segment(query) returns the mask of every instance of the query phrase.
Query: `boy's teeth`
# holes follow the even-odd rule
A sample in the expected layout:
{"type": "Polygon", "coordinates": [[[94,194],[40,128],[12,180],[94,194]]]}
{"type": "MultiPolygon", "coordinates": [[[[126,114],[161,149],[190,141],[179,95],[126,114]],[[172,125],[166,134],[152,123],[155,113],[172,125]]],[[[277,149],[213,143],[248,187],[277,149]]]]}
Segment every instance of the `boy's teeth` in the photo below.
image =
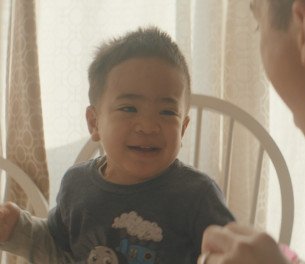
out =
{"type": "Polygon", "coordinates": [[[151,146],[135,145],[131,146],[129,146],[129,148],[137,151],[158,151],[159,149],[160,148],[151,145],[151,146]]]}
{"type": "Polygon", "coordinates": [[[131,147],[131,148],[144,151],[156,150],[158,148],[151,146],[135,146],[131,147]]]}

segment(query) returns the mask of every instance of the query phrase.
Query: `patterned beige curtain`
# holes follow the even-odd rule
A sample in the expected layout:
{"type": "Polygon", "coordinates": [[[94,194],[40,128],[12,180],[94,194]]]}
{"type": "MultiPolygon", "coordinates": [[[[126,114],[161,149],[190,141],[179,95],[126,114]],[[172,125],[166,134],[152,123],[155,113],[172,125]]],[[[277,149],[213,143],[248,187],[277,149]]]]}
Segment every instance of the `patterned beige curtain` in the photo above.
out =
{"type": "MultiPolygon", "coordinates": [[[[13,1],[11,21],[11,32],[9,62],[9,67],[8,71],[9,79],[8,83],[9,87],[7,100],[8,106],[7,153],[8,159],[16,164],[32,177],[32,178],[47,199],[49,195],[49,186],[48,171],[46,161],[46,155],[44,145],[44,139],[40,90],[39,72],[36,40],[35,1],[31,0],[22,1],[17,0],[13,1]]],[[[8,200],[13,201],[23,208],[27,208],[27,199],[19,186],[10,180],[9,185],[8,200]]],[[[14,258],[10,258],[9,263],[16,263],[14,258]]]]}

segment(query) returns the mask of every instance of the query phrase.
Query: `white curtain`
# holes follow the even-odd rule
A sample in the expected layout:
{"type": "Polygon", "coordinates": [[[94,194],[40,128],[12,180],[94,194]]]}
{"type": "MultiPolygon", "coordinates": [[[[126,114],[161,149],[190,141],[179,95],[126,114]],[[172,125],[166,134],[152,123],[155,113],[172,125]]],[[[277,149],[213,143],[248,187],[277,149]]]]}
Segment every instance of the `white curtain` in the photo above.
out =
{"type": "MultiPolygon", "coordinates": [[[[254,33],[256,27],[249,9],[249,2],[244,0],[203,0],[88,0],[41,0],[36,2],[37,14],[37,26],[42,105],[46,147],[50,180],[50,202],[51,208],[55,203],[55,199],[63,173],[74,161],[78,153],[88,136],[84,113],[88,103],[87,96],[88,87],[87,70],[96,47],[105,40],[141,26],[155,25],[166,31],[177,41],[187,58],[192,74],[193,92],[213,95],[233,102],[252,114],[271,131],[286,159],[293,178],[295,191],[296,213],[298,217],[295,222],[292,245],[304,259],[305,226],[301,224],[305,219],[305,203],[302,195],[305,178],[302,172],[305,149],[305,141],[289,119],[282,117],[289,112],[273,92],[269,96],[269,88],[263,73],[258,46],[258,34],[254,33]]],[[[277,203],[277,184],[271,178],[269,184],[265,183],[269,189],[261,205],[263,213],[267,208],[267,229],[275,233],[276,227],[273,222],[279,218],[279,207],[277,203]]],[[[219,168],[219,150],[211,147],[206,150],[206,156],[200,166],[220,183],[222,179],[217,179],[219,168]]],[[[234,184],[235,190],[245,195],[252,182],[244,176],[252,165],[252,161],[245,157],[245,163],[235,171],[241,176],[234,184]]],[[[191,162],[190,151],[191,139],[186,137],[180,156],[187,162],[191,162]]],[[[234,196],[230,202],[234,210],[243,217],[241,209],[248,201],[234,196]]],[[[215,124],[211,121],[209,136],[219,133],[219,124],[215,124]]],[[[0,96],[6,88],[2,77],[0,96]]],[[[6,58],[0,55],[2,65],[6,58]]],[[[1,38],[1,50],[3,50],[3,38],[1,38]]],[[[205,140],[208,144],[210,139],[208,135],[205,140]]],[[[221,135],[218,142],[221,146],[221,135]]],[[[247,147],[251,149],[251,142],[247,147]]]]}

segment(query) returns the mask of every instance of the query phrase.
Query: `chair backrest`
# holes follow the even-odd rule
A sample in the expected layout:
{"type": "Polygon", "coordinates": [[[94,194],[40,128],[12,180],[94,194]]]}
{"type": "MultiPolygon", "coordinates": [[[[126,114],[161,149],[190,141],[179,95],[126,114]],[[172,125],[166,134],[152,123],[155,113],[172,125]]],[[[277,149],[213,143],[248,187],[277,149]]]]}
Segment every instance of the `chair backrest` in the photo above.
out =
{"type": "Polygon", "coordinates": [[[26,173],[16,165],[10,161],[0,156],[0,173],[5,172],[7,176],[11,177],[23,190],[27,196],[29,200],[29,202],[33,209],[36,216],[42,217],[46,217],[48,213],[48,203],[43,195],[36,185],[26,173]]]}
{"type": "MultiPolygon", "coordinates": [[[[225,162],[223,170],[224,174],[224,182],[223,191],[226,198],[228,196],[229,182],[230,176],[233,145],[233,140],[236,124],[240,124],[245,128],[256,138],[259,143],[259,150],[257,153],[257,160],[255,172],[255,181],[251,206],[250,211],[250,224],[254,224],[257,211],[257,204],[259,191],[259,187],[261,180],[262,167],[264,154],[268,156],[274,167],[278,177],[279,187],[280,187],[282,211],[281,220],[281,225],[279,235],[279,242],[284,243],[289,245],[291,239],[294,216],[294,203],[293,190],[289,171],[285,160],[280,150],[275,142],[266,129],[254,118],[242,109],[231,103],[221,99],[209,96],[193,94],[191,98],[191,105],[197,111],[195,155],[194,166],[197,167],[200,159],[200,138],[202,126],[202,116],[205,111],[212,111],[228,117],[229,121],[229,127],[227,135],[227,144],[226,153],[224,154],[225,162]]],[[[234,144],[239,144],[235,140],[234,144]]]]}
{"type": "MultiPolygon", "coordinates": [[[[203,116],[206,111],[210,112],[214,112],[227,117],[229,121],[226,152],[224,154],[224,166],[223,171],[225,175],[223,175],[224,179],[223,191],[226,198],[229,196],[229,184],[231,168],[233,145],[239,142],[233,141],[236,124],[240,124],[245,128],[256,138],[259,143],[259,150],[257,154],[257,161],[255,171],[255,181],[251,207],[250,210],[250,224],[254,224],[257,211],[257,204],[262,171],[263,157],[267,155],[272,163],[277,173],[281,196],[282,213],[280,230],[279,235],[279,242],[284,243],[289,245],[291,238],[294,216],[294,202],[292,185],[288,168],[282,154],[277,145],[265,128],[254,118],[249,114],[240,108],[233,104],[224,100],[215,97],[193,94],[191,97],[191,108],[196,111],[195,132],[194,161],[193,165],[198,168],[200,159],[201,147],[202,124],[203,116]]],[[[104,153],[98,144],[89,140],[83,148],[75,161],[76,163],[91,158],[99,152],[104,153]]]]}
{"type": "MultiPolygon", "coordinates": [[[[31,206],[33,210],[35,215],[39,217],[46,217],[48,213],[48,203],[43,195],[36,185],[32,180],[24,171],[11,161],[0,156],[0,177],[4,176],[11,177],[22,189],[28,198],[31,206]]],[[[0,263],[7,263],[7,253],[0,251],[0,263]]],[[[23,258],[16,256],[15,263],[25,263],[23,258]]],[[[5,182],[4,180],[0,182],[5,182]]]]}

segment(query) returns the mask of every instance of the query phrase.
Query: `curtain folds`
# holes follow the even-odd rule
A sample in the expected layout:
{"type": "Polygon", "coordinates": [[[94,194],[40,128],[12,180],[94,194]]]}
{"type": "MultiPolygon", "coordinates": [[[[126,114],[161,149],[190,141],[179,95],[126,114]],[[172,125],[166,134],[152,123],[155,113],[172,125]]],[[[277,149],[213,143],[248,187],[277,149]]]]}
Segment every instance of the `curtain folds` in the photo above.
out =
{"type": "MultiPolygon", "coordinates": [[[[259,122],[268,127],[268,90],[260,60],[258,35],[254,33],[255,25],[254,20],[251,16],[248,1],[233,1],[195,0],[192,7],[192,25],[177,28],[181,30],[189,30],[187,39],[191,41],[191,62],[193,87],[193,92],[219,97],[234,103],[253,115],[259,122]]],[[[239,141],[233,153],[232,179],[230,187],[229,206],[241,223],[247,223],[249,218],[248,208],[250,207],[255,173],[257,143],[242,127],[238,125],[234,139],[239,141]]],[[[200,168],[213,177],[221,187],[224,181],[223,165],[226,158],[223,154],[227,144],[225,135],[228,128],[228,120],[215,118],[212,114],[204,117],[204,131],[202,138],[204,150],[200,162],[200,168]]],[[[268,163],[265,161],[263,171],[263,181],[261,185],[259,207],[259,215],[256,226],[261,229],[265,228],[266,212],[266,202],[268,175],[268,163]]],[[[190,136],[184,140],[188,143],[183,145],[183,151],[192,153],[186,146],[192,146],[192,140],[190,136]]],[[[181,32],[176,35],[186,37],[186,32],[181,32]]],[[[192,158],[184,155],[190,163],[192,158]]],[[[186,5],[182,0],[176,3],[186,5]]],[[[178,19],[177,25],[184,24],[178,19]]],[[[188,18],[186,24],[190,23],[188,18]]],[[[185,39],[182,44],[186,43],[185,39]]]]}
{"type": "MultiPolygon", "coordinates": [[[[4,31],[4,27],[1,25],[3,25],[5,20],[4,17],[4,2],[0,1],[0,155],[4,156],[3,155],[3,144],[2,140],[3,136],[3,126],[2,122],[3,118],[3,104],[4,100],[3,96],[4,80],[3,82],[4,76],[4,69],[3,69],[5,64],[4,51],[4,43],[3,39],[7,39],[6,38],[3,31],[4,31]]],[[[3,181],[2,172],[0,168],[0,202],[4,201],[3,200],[3,181]]],[[[1,262],[1,258],[0,256],[0,260],[1,262]]]]}
{"type": "MultiPolygon", "coordinates": [[[[49,185],[48,172],[44,142],[43,125],[40,92],[40,87],[37,46],[36,41],[35,0],[20,1],[16,0],[12,2],[12,7],[9,52],[8,79],[8,83],[9,87],[7,97],[8,120],[7,123],[7,155],[8,159],[15,163],[29,175],[30,175],[45,197],[48,199],[49,193],[49,185]]],[[[8,180],[8,191],[7,200],[15,202],[24,208],[27,208],[27,199],[21,189],[15,182],[8,180]]],[[[10,263],[15,263],[12,259],[10,263]]]]}
{"type": "MultiPolygon", "coordinates": [[[[10,33],[7,76],[8,76],[7,103],[7,137],[6,148],[7,158],[16,164],[29,175],[30,175],[47,200],[49,195],[49,187],[48,170],[46,160],[46,154],[44,146],[44,139],[41,104],[40,93],[40,87],[37,46],[36,41],[35,8],[35,4],[34,0],[20,1],[14,0],[12,4],[10,33]]],[[[20,207],[29,209],[26,196],[18,185],[13,180],[7,179],[7,200],[17,203],[20,207]]],[[[13,264],[21,261],[27,263],[11,255],[7,257],[7,263],[13,264]]]]}
{"type": "MultiPolygon", "coordinates": [[[[224,20],[224,31],[222,44],[223,58],[222,77],[222,96],[224,99],[232,102],[244,109],[257,119],[259,122],[267,128],[269,127],[269,88],[265,77],[260,58],[258,34],[254,34],[256,25],[250,14],[248,1],[227,1],[226,6],[226,12],[223,16],[224,20]]],[[[242,127],[239,127],[234,138],[238,143],[239,148],[235,149],[233,158],[238,159],[235,163],[233,159],[232,173],[234,176],[231,181],[230,190],[231,195],[228,202],[231,209],[235,212],[240,222],[247,222],[248,214],[246,213],[251,204],[252,192],[254,184],[256,160],[256,155],[258,152],[258,143],[253,139],[249,133],[245,133],[242,127]]],[[[258,215],[256,223],[256,228],[265,229],[266,216],[269,167],[269,163],[264,161],[260,189],[260,195],[258,205],[258,215]]],[[[226,140],[222,139],[223,145],[226,148],[226,140]]],[[[228,127],[224,122],[224,130],[228,127]]]]}

